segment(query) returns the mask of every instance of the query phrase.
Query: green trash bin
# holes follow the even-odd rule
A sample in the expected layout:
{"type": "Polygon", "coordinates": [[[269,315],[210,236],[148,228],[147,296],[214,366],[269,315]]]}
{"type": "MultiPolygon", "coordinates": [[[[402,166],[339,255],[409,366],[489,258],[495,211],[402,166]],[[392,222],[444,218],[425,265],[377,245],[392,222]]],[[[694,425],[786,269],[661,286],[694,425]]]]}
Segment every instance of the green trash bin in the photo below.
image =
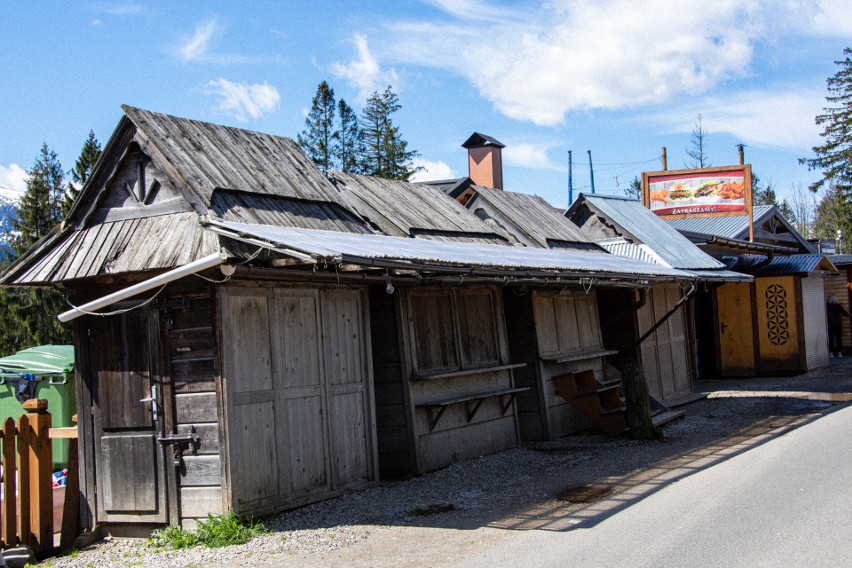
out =
{"type": "MultiPolygon", "coordinates": [[[[74,349],[72,345],[43,345],[22,350],[13,355],[0,358],[0,417],[4,422],[7,417],[17,418],[24,413],[21,403],[31,398],[48,399],[48,410],[52,416],[52,426],[57,427],[73,426],[72,417],[76,412],[76,395],[74,383],[74,349]]],[[[53,443],[53,471],[57,471],[67,466],[68,461],[69,441],[64,439],[55,439],[53,443]]]]}

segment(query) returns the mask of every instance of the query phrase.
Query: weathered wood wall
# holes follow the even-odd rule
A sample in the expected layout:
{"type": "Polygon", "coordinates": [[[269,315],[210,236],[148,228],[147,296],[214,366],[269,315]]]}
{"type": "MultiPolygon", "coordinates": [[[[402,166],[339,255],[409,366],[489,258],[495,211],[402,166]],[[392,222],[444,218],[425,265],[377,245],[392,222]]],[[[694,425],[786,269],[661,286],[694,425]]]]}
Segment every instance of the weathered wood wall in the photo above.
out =
{"type": "Polygon", "coordinates": [[[215,296],[212,287],[205,285],[190,287],[185,282],[171,288],[167,297],[161,301],[161,335],[166,339],[163,351],[172,386],[173,398],[164,400],[167,412],[171,404],[171,431],[179,435],[188,434],[193,428],[201,440],[196,455],[187,450],[182,453],[182,464],[176,471],[176,502],[181,523],[191,527],[195,519],[204,518],[209,513],[223,513],[223,451],[218,376],[218,369],[215,296]]]}
{"type": "Polygon", "coordinates": [[[414,438],[411,428],[412,417],[409,410],[408,393],[403,369],[401,335],[397,310],[397,295],[388,295],[383,285],[369,286],[369,301],[373,370],[375,390],[377,438],[379,473],[382,478],[397,478],[411,475],[416,472],[416,462],[414,456],[414,438]]]}
{"type": "Polygon", "coordinates": [[[519,427],[522,440],[533,441],[546,439],[547,421],[546,412],[543,412],[544,396],[540,372],[538,345],[532,300],[533,295],[531,291],[518,292],[513,290],[507,290],[503,295],[503,302],[506,321],[510,362],[526,364],[525,366],[514,370],[515,387],[528,387],[530,389],[517,395],[517,406],[519,427]]]}
{"type": "Polygon", "coordinates": [[[519,443],[517,422],[511,398],[515,393],[498,395],[514,388],[505,330],[500,290],[488,287],[455,289],[420,288],[403,291],[406,320],[404,331],[406,350],[406,372],[412,408],[418,471],[425,472],[449,465],[455,461],[493,453],[514,447],[519,443]]]}
{"type": "MultiPolygon", "coordinates": [[[[687,334],[685,306],[682,306],[671,316],[640,345],[639,350],[644,373],[650,396],[664,402],[671,401],[691,393],[692,383],[692,372],[687,334]]],[[[684,293],[679,283],[654,283],[649,291],[646,304],[636,312],[639,337],[643,335],[681,299],[684,293]]]]}
{"type": "Polygon", "coordinates": [[[221,333],[228,447],[229,506],[234,512],[258,514],[329,498],[350,486],[363,485],[375,479],[377,470],[369,336],[364,289],[343,287],[325,288],[291,288],[279,285],[275,287],[226,286],[220,290],[221,333]]]}
{"type": "Polygon", "coordinates": [[[603,381],[603,357],[605,352],[601,335],[595,293],[575,292],[566,291],[556,292],[535,291],[533,297],[533,304],[538,345],[544,402],[543,408],[547,419],[547,439],[553,439],[583,429],[590,425],[586,419],[564,399],[557,394],[552,377],[584,370],[593,370],[598,381],[603,381]]]}

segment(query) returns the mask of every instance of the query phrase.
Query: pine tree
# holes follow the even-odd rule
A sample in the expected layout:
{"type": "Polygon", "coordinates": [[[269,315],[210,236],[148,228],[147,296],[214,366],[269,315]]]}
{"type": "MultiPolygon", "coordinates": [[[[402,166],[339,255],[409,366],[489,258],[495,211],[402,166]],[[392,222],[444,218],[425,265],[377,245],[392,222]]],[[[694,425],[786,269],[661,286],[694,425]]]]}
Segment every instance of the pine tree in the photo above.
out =
{"type": "Polygon", "coordinates": [[[63,217],[67,215],[80,192],[82,188],[91,175],[94,167],[101,154],[101,147],[95,136],[94,131],[90,131],[74,167],[70,172],[72,183],[69,183],[63,204],[63,217]]]}
{"type": "Polygon", "coordinates": [[[332,158],[332,144],[336,134],[334,127],[335,103],[334,91],[325,80],[318,85],[316,94],[313,99],[311,109],[305,121],[305,129],[297,136],[297,141],[308,156],[321,170],[325,172],[333,167],[332,158]]]}
{"type": "Polygon", "coordinates": [[[401,108],[396,94],[388,87],[382,92],[374,92],[368,100],[362,112],[361,123],[365,141],[364,163],[367,174],[390,179],[407,180],[419,169],[412,167],[412,160],[419,155],[416,151],[408,150],[408,144],[402,137],[397,126],[393,125],[391,115],[401,108]]]}
{"type": "Polygon", "coordinates": [[[364,137],[359,125],[357,116],[352,108],[348,105],[344,99],[340,99],[338,106],[338,127],[335,133],[335,141],[332,148],[337,168],[346,173],[361,173],[363,169],[362,164],[364,149],[364,137]]]}
{"type": "MultiPolygon", "coordinates": [[[[55,318],[65,307],[63,295],[55,290],[43,288],[5,289],[0,297],[0,306],[6,320],[0,327],[0,347],[6,352],[41,344],[71,342],[70,329],[55,318]]],[[[11,246],[16,257],[24,253],[40,239],[48,234],[61,220],[65,187],[63,170],[56,154],[44,143],[33,167],[27,172],[26,189],[16,213],[17,218],[13,223],[17,235],[11,239],[11,246]]]]}
{"type": "Polygon", "coordinates": [[[830,93],[825,99],[832,105],[824,109],[824,113],[815,117],[816,124],[823,127],[821,134],[825,144],[811,148],[817,157],[800,159],[800,163],[806,164],[810,170],[821,170],[823,177],[809,187],[813,192],[825,187],[836,189],[839,194],[835,205],[840,209],[840,220],[837,228],[842,229],[844,234],[852,234],[852,148],[852,48],[847,47],[844,51],[844,60],[834,62],[841,68],[834,76],[827,79],[827,89],[830,93]]]}

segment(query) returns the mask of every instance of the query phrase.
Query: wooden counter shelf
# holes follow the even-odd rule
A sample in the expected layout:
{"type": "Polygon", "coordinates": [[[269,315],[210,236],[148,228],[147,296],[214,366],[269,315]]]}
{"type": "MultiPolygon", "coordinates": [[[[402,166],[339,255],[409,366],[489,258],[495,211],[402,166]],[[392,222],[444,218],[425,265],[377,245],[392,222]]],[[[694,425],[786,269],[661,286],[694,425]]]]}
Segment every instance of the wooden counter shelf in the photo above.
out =
{"type": "Polygon", "coordinates": [[[519,363],[517,364],[511,364],[454,371],[433,373],[413,374],[411,378],[412,381],[417,381],[452,378],[490,373],[507,370],[525,367],[527,363],[519,363]]]}
{"type": "Polygon", "coordinates": [[[576,351],[571,352],[551,354],[541,356],[541,360],[547,363],[564,363],[589,359],[617,354],[618,350],[597,349],[592,350],[576,351]]]}
{"type": "Polygon", "coordinates": [[[448,406],[455,404],[464,404],[468,424],[470,423],[485,399],[493,397],[499,397],[501,404],[501,415],[505,415],[509,408],[517,393],[530,390],[529,387],[517,387],[500,389],[468,395],[444,398],[415,404],[415,407],[422,408],[426,408],[429,415],[430,425],[429,432],[433,431],[448,406]],[[503,402],[504,396],[508,396],[507,400],[503,402]]]}

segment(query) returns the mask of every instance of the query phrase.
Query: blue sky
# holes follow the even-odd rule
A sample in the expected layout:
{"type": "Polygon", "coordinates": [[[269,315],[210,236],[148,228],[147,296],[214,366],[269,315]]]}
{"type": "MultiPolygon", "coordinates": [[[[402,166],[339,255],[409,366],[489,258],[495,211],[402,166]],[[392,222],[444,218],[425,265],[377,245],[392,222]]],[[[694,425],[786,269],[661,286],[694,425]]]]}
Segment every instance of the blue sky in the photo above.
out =
{"type": "Polygon", "coordinates": [[[325,80],[358,111],[370,93],[391,84],[402,104],[395,121],[427,170],[420,180],[467,176],[466,153],[459,145],[475,130],[503,141],[505,189],[541,195],[557,206],[567,205],[568,150],[573,152],[575,190],[589,191],[588,149],[592,154],[597,192],[615,194],[643,171],[657,171],[662,146],[667,148],[669,169],[685,167],[690,135],[700,113],[707,136],[707,154],[712,165],[736,164],[738,143],[745,144],[746,161],[785,196],[792,187],[804,187],[820,177],[796,162],[822,141],[813,117],[826,105],[825,79],[835,73],[844,48],[852,45],[852,1],[553,0],[549,2],[464,0],[183,2],[0,2],[0,186],[23,190],[23,172],[33,164],[43,141],[57,152],[65,170],[72,168],[90,128],[104,145],[121,117],[120,104],[292,137],[300,131],[318,83],[325,80]]]}

